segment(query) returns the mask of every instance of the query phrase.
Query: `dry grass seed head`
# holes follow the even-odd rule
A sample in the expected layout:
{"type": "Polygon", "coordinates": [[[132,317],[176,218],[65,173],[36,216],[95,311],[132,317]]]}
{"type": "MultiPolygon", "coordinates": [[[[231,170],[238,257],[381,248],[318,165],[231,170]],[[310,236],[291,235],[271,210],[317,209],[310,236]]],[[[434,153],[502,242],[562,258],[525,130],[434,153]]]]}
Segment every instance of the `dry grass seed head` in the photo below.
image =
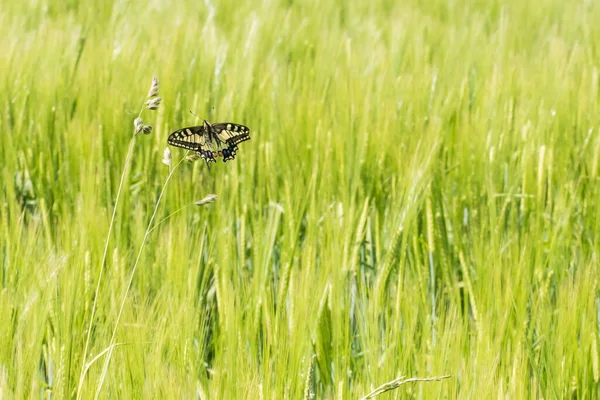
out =
{"type": "Polygon", "coordinates": [[[158,95],[159,91],[159,83],[158,78],[154,77],[153,76],[151,87],[149,90],[147,97],[150,98],[158,95]]]}
{"type": "Polygon", "coordinates": [[[210,194],[201,200],[195,202],[195,203],[197,206],[201,206],[209,204],[215,201],[217,197],[217,195],[215,194],[210,194]]]}

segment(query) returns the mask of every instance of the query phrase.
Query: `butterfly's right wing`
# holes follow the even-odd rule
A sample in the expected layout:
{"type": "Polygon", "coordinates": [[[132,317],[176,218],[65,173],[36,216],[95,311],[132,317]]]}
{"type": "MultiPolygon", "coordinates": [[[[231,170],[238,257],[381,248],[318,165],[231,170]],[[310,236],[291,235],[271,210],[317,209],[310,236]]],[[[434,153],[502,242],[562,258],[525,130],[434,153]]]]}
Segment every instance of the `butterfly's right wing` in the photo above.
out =
{"type": "Polygon", "coordinates": [[[235,146],[240,143],[244,141],[250,140],[250,132],[249,128],[243,125],[232,123],[218,123],[212,125],[213,130],[218,139],[229,146],[235,146]]]}

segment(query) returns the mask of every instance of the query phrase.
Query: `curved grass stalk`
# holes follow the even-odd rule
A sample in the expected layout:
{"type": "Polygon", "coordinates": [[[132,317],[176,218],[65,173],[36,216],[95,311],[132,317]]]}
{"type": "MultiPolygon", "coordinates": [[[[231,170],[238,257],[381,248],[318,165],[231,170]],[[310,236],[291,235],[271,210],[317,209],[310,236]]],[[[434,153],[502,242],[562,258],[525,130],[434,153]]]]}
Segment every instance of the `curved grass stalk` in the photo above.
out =
{"type": "Polygon", "coordinates": [[[135,273],[139,264],[140,259],[148,237],[153,230],[154,229],[153,224],[159,206],[168,184],[174,172],[177,168],[185,159],[184,157],[171,169],[166,179],[158,198],[152,215],[149,222],[134,264],[120,307],[116,322],[111,337],[110,343],[107,349],[103,350],[103,354],[107,354],[99,380],[95,395],[95,399],[98,399],[103,384],[106,376],[114,347],[116,334],[122,315],[125,303],[129,293],[135,273]]]}
{"type": "Polygon", "coordinates": [[[139,132],[147,133],[147,129],[152,129],[148,126],[142,126],[142,129],[138,129],[137,122],[146,108],[146,103],[150,97],[155,97],[158,93],[158,81],[154,77],[150,91],[142,104],[142,105],[135,121],[136,127],[130,141],[127,154],[125,160],[125,164],[122,172],[109,227],[105,243],[102,260],[100,264],[100,269],[94,293],[91,315],[89,320],[79,381],[76,395],[76,399],[81,399],[81,392],[85,376],[89,368],[86,363],[89,350],[92,328],[97,308],[97,304],[99,292],[104,272],[108,251],[109,244],[113,229],[116,215],[126,174],[129,169],[135,145],[136,138],[139,132]]]}
{"type": "Polygon", "coordinates": [[[155,229],[161,224],[165,221],[169,219],[174,215],[187,208],[193,205],[195,205],[195,203],[191,203],[189,204],[184,206],[173,212],[159,221],[150,228],[149,232],[151,232],[155,229]]]}
{"type": "Polygon", "coordinates": [[[105,243],[102,261],[101,260],[100,269],[96,285],[90,318],[87,331],[86,340],[82,362],[82,367],[79,380],[76,398],[81,399],[81,391],[86,373],[87,373],[86,363],[90,342],[93,323],[97,307],[97,303],[100,287],[104,273],[110,239],[114,225],[116,213],[118,207],[123,185],[132,157],[136,136],[134,133],[130,141],[129,147],[119,185],[107,236],[105,243]]]}

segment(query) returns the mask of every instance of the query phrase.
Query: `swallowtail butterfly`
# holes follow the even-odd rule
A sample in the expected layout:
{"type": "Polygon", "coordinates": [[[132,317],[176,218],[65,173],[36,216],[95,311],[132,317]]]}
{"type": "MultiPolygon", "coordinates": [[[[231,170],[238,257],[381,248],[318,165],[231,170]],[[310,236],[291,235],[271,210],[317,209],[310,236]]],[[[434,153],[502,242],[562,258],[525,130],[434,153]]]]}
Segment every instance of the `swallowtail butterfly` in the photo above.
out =
{"type": "Polygon", "coordinates": [[[233,160],[237,151],[237,145],[242,142],[250,139],[249,133],[250,131],[247,126],[231,123],[220,123],[212,124],[204,120],[202,125],[183,128],[171,133],[168,138],[168,144],[174,146],[194,151],[199,156],[208,164],[210,162],[216,162],[216,157],[223,157],[223,161],[233,160]]]}

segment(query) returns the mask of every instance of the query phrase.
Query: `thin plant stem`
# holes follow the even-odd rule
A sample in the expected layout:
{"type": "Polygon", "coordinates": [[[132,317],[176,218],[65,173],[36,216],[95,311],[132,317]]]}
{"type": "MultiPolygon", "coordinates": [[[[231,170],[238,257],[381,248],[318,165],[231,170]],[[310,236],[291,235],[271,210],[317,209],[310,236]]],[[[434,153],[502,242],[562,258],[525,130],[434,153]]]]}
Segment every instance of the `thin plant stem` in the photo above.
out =
{"type": "Polygon", "coordinates": [[[151,228],[160,204],[162,198],[165,192],[167,186],[174,172],[180,164],[184,161],[185,157],[184,157],[171,169],[166,179],[158,198],[152,215],[149,222],[133,267],[130,276],[120,307],[116,322],[112,333],[110,343],[108,347],[110,348],[104,363],[103,368],[95,395],[95,399],[98,399],[103,383],[105,379],[109,364],[111,359],[115,341],[116,334],[124,308],[125,303],[136,271],[148,237],[153,229],[151,228]]]}
{"type": "Polygon", "coordinates": [[[105,266],[110,239],[114,225],[117,210],[123,185],[132,155],[135,143],[136,135],[134,134],[130,141],[128,152],[126,157],[125,164],[121,177],[114,206],[105,244],[102,261],[101,260],[100,269],[96,285],[90,319],[89,321],[83,358],[82,361],[82,368],[76,397],[79,399],[81,395],[81,391],[85,375],[87,371],[86,367],[86,363],[90,342],[93,323],[97,306],[98,297],[105,266]]]}
{"type": "Polygon", "coordinates": [[[173,216],[174,215],[187,208],[191,206],[195,205],[195,203],[191,203],[189,204],[184,206],[173,212],[159,221],[151,228],[149,232],[151,232],[155,229],[162,223],[173,216]]]}
{"type": "MultiPolygon", "coordinates": [[[[81,391],[87,370],[86,365],[90,342],[93,323],[95,316],[100,288],[104,272],[110,240],[114,225],[117,210],[126,174],[129,168],[132,157],[136,139],[138,132],[134,132],[130,140],[127,154],[125,160],[125,164],[122,172],[118,189],[106,239],[101,263],[93,299],[91,314],[88,326],[80,376],[76,397],[76,399],[81,399],[81,391]]],[[[141,115],[145,109],[144,105],[148,98],[146,97],[143,102],[137,117],[141,117],[141,115]]]]}
{"type": "Polygon", "coordinates": [[[370,393],[362,397],[361,396],[361,400],[365,400],[373,398],[382,394],[389,391],[394,390],[403,385],[408,383],[421,382],[430,382],[439,381],[451,378],[451,375],[445,375],[443,376],[439,376],[424,378],[415,377],[411,378],[407,378],[404,376],[395,379],[380,386],[370,393]]]}

